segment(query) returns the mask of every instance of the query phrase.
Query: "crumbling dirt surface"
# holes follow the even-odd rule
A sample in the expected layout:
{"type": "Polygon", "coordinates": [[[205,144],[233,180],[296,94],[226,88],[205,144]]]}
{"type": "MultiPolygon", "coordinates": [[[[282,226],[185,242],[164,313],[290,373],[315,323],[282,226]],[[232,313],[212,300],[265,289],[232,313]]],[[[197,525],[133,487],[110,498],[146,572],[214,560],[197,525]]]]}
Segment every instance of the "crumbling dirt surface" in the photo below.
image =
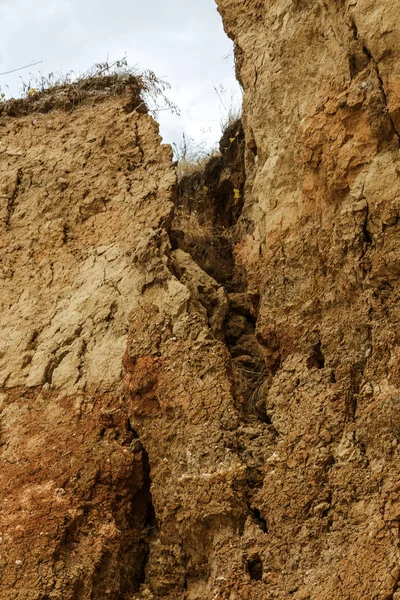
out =
{"type": "Polygon", "coordinates": [[[0,600],[326,600],[400,600],[399,360],[399,172],[399,1],[299,1],[217,0],[227,32],[235,41],[238,76],[244,87],[243,129],[226,139],[219,157],[202,173],[177,187],[170,149],[161,145],[154,120],[132,107],[131,96],[109,94],[98,103],[89,99],[73,110],[0,117],[1,267],[0,428],[0,600]],[[207,214],[207,220],[196,219],[201,252],[180,213],[184,207],[188,216],[207,214]]]}
{"type": "Polygon", "coordinates": [[[83,104],[72,113],[54,109],[48,114],[33,113],[17,118],[3,117],[0,124],[1,260],[1,348],[0,352],[1,424],[0,598],[4,600],[110,598],[130,597],[144,579],[144,567],[148,551],[147,534],[153,523],[148,458],[130,421],[122,388],[123,364],[129,315],[147,283],[162,266],[159,229],[170,219],[175,182],[169,147],[161,146],[156,124],[150,116],[125,112],[132,95],[105,98],[101,104],[83,104]],[[144,274],[138,255],[147,255],[144,274]]]}
{"type": "Polygon", "coordinates": [[[253,499],[269,529],[255,547],[262,565],[262,577],[251,586],[250,598],[337,599],[400,598],[399,565],[399,340],[399,173],[400,55],[399,2],[369,0],[334,2],[272,2],[218,0],[226,30],[236,44],[237,72],[245,90],[243,118],[246,141],[246,179],[245,203],[241,219],[242,242],[236,247],[237,261],[247,270],[247,294],[258,299],[256,338],[273,360],[268,366],[269,380],[260,386],[258,398],[277,433],[275,448],[260,440],[260,444],[268,456],[262,467],[263,482],[253,499]]]}

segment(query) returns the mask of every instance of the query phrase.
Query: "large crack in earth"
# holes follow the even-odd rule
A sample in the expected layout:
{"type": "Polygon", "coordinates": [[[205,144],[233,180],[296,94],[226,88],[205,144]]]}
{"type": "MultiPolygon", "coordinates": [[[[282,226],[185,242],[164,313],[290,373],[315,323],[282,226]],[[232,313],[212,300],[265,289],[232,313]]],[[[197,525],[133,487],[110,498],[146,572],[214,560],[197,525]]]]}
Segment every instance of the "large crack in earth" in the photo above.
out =
{"type": "MultiPolygon", "coordinates": [[[[280,363],[279,354],[273,354],[266,362],[266,351],[257,335],[258,297],[248,293],[245,272],[235,262],[235,245],[238,240],[237,225],[242,212],[245,180],[244,169],[244,133],[240,122],[235,122],[226,132],[221,141],[220,153],[210,159],[204,168],[181,179],[175,199],[174,215],[167,229],[169,239],[163,250],[170,273],[188,291],[196,313],[203,314],[208,322],[210,340],[217,341],[227,367],[227,382],[230,386],[231,404],[236,420],[220,428],[224,438],[220,448],[232,456],[244,471],[243,477],[232,483],[232,493],[236,496],[237,514],[232,522],[234,529],[244,530],[246,519],[250,519],[262,536],[268,532],[268,523],[255,497],[263,484],[263,473],[266,449],[275,446],[279,434],[271,421],[266,405],[266,398],[273,378],[280,363]]],[[[167,593],[179,580],[183,589],[189,589],[201,579],[205,587],[210,579],[209,551],[196,549],[182,534],[180,523],[165,524],[165,515],[157,514],[157,503],[148,503],[153,522],[145,534],[146,554],[142,582],[150,587],[155,595],[167,593]],[[162,565],[166,560],[169,566],[167,575],[162,565]],[[159,590],[152,589],[155,579],[159,590]]],[[[162,374],[165,352],[161,353],[160,341],[156,341],[151,356],[138,356],[128,348],[125,364],[129,387],[137,398],[138,407],[133,422],[138,429],[144,447],[150,454],[149,481],[153,467],[157,472],[154,482],[156,494],[164,493],[168,486],[163,474],[160,482],[159,467],[152,464],[167,460],[160,447],[155,457],[151,450],[154,440],[151,432],[153,420],[161,409],[158,382],[162,374]],[[143,421],[143,414],[151,416],[147,426],[143,421]]],[[[250,579],[261,580],[264,561],[255,551],[245,558],[245,568],[250,579]]],[[[150,331],[150,338],[175,340],[171,323],[160,315],[154,325],[154,335],[150,331]]],[[[172,485],[177,486],[182,478],[198,478],[188,470],[179,478],[174,474],[170,474],[172,485]]],[[[174,417],[175,428],[185,427],[186,416],[174,417]]],[[[136,325],[131,325],[136,338],[139,334],[136,325]]],[[[227,513],[220,522],[231,522],[227,513]]],[[[200,456],[200,470],[207,470],[200,456]]],[[[170,431],[169,436],[171,440],[179,433],[170,431]]],[[[171,418],[164,412],[166,423],[171,418]]],[[[184,452],[190,454],[189,448],[185,447],[184,452]]],[[[197,532],[195,546],[199,544],[197,532]]]]}
{"type": "MultiPolygon", "coordinates": [[[[256,327],[257,323],[259,298],[248,293],[245,272],[235,263],[234,250],[235,244],[238,240],[237,227],[243,208],[243,191],[245,183],[244,154],[245,139],[241,121],[236,121],[226,130],[220,144],[220,153],[210,159],[203,170],[183,177],[178,186],[175,215],[169,232],[173,249],[182,249],[190,255],[194,262],[222,287],[227,297],[227,310],[223,325],[223,340],[231,356],[232,372],[235,383],[234,388],[237,404],[245,420],[258,420],[264,423],[271,424],[265,408],[264,395],[279,364],[279,356],[275,356],[267,367],[265,359],[265,353],[257,335],[256,327]]],[[[204,305],[208,309],[212,300],[204,296],[204,305]]]]}
{"type": "MultiPolygon", "coordinates": [[[[211,279],[212,285],[204,284],[195,289],[208,316],[210,331],[215,338],[223,342],[231,357],[230,366],[231,392],[240,421],[228,449],[237,455],[246,467],[246,485],[241,484],[235,490],[243,500],[247,508],[247,514],[263,534],[268,533],[268,524],[254,498],[263,484],[263,452],[254,448],[273,444],[279,435],[272,423],[266,408],[266,397],[275,373],[280,363],[279,355],[274,354],[270,364],[266,363],[264,349],[257,336],[258,297],[248,294],[245,274],[235,263],[234,252],[237,224],[243,210],[243,192],[245,183],[244,166],[244,134],[240,120],[229,127],[221,141],[220,154],[211,158],[203,170],[186,176],[180,181],[175,201],[174,217],[168,230],[171,246],[168,256],[171,272],[179,281],[190,288],[191,272],[182,267],[182,261],[176,259],[180,252],[186,253],[197,267],[211,279]],[[214,318],[222,297],[226,297],[222,328],[215,328],[214,318]]],[[[258,580],[262,579],[263,563],[258,553],[249,557],[246,569],[251,579],[258,580]]],[[[185,576],[185,590],[192,575],[189,569],[185,576]]]]}

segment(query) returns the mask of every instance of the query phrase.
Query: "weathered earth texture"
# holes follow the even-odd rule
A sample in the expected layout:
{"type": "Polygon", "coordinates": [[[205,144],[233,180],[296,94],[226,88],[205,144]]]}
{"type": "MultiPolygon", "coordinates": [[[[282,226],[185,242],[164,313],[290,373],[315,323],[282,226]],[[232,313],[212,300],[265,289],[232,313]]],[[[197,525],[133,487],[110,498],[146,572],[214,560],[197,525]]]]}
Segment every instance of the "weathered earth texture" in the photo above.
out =
{"type": "Polygon", "coordinates": [[[245,204],[240,222],[242,241],[236,248],[237,261],[246,267],[248,295],[258,301],[256,335],[268,358],[269,380],[259,388],[266,412],[277,433],[275,447],[261,433],[257,439],[264,452],[263,481],[252,500],[267,523],[268,531],[252,542],[263,566],[262,581],[250,583],[248,594],[251,598],[342,599],[396,599],[400,597],[399,526],[400,513],[399,442],[399,349],[400,55],[399,1],[277,1],[273,2],[218,0],[226,30],[236,44],[237,74],[245,89],[243,118],[247,151],[245,204]]]}
{"type": "Polygon", "coordinates": [[[326,600],[398,600],[400,596],[399,524],[400,520],[400,247],[400,50],[399,1],[217,0],[226,30],[236,44],[237,74],[244,88],[243,134],[221,146],[221,161],[207,165],[201,194],[190,199],[190,211],[207,209],[232,245],[229,275],[220,277],[208,260],[211,255],[218,261],[218,239],[209,239],[215,250],[202,261],[174,220],[174,206],[181,206],[170,149],[161,145],[156,122],[140,108],[136,90],[85,97],[78,106],[67,104],[0,116],[1,271],[0,420],[0,600],[185,600],[326,600]]]}
{"type": "Polygon", "coordinates": [[[73,111],[62,110],[1,118],[0,134],[1,252],[1,312],[0,369],[1,392],[0,599],[126,598],[139,587],[148,551],[146,531],[154,519],[150,493],[148,459],[130,421],[123,387],[124,369],[122,358],[126,349],[130,315],[147,296],[146,289],[156,280],[165,281],[162,228],[170,219],[176,177],[169,147],[160,145],[157,125],[149,115],[127,112],[131,97],[97,91],[73,111]]]}

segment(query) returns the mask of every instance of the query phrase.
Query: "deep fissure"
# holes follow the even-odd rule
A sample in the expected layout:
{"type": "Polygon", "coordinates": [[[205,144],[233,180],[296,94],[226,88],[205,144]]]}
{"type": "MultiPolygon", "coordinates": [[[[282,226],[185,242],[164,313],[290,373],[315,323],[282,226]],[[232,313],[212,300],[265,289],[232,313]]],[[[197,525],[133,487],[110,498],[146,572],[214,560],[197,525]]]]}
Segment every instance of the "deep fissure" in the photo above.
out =
{"type": "Polygon", "coordinates": [[[260,388],[272,375],[265,365],[262,347],[258,341],[256,333],[258,306],[257,298],[253,298],[247,294],[247,285],[242,273],[238,272],[233,255],[237,223],[243,210],[243,194],[245,182],[244,153],[244,133],[241,121],[231,123],[224,133],[220,143],[220,153],[210,158],[203,170],[184,176],[179,183],[176,201],[175,218],[169,231],[173,249],[179,248],[189,253],[195,263],[224,288],[228,299],[228,310],[223,324],[225,344],[231,356],[235,395],[240,401],[238,405],[244,419],[256,419],[267,424],[272,424],[266,413],[264,398],[260,397],[260,388]],[[198,235],[194,236],[192,231],[193,219],[197,219],[198,235]],[[219,267],[222,263],[225,269],[221,272],[219,267]]]}
{"type": "Polygon", "coordinates": [[[10,227],[10,223],[12,215],[14,211],[16,199],[17,199],[19,191],[22,181],[22,177],[23,173],[21,167],[17,171],[13,190],[7,202],[7,212],[5,220],[5,225],[7,229],[10,227]]]}
{"type": "MultiPolygon", "coordinates": [[[[188,253],[196,264],[216,281],[225,291],[228,301],[228,307],[223,326],[223,341],[231,357],[232,379],[232,394],[243,425],[259,423],[266,427],[274,439],[278,434],[266,410],[266,395],[276,370],[267,368],[264,358],[263,348],[259,341],[256,330],[259,306],[259,295],[247,294],[247,284],[245,278],[235,265],[234,250],[237,223],[242,213],[245,180],[244,163],[244,133],[241,123],[235,122],[225,132],[220,145],[220,156],[212,157],[201,172],[184,177],[179,184],[176,198],[175,215],[169,233],[173,250],[181,249],[188,253]],[[200,230],[197,239],[190,229],[194,217],[200,230]],[[229,172],[229,184],[219,178],[229,172]],[[202,231],[210,238],[206,241],[200,237],[202,231]],[[221,262],[226,269],[222,272],[219,268],[221,262]]],[[[244,493],[244,500],[250,517],[263,534],[268,534],[268,523],[252,500],[261,487],[263,482],[262,465],[254,466],[248,457],[247,444],[241,446],[238,439],[232,448],[247,466],[247,489],[244,493]]],[[[247,566],[251,579],[262,580],[262,562],[258,558],[249,562],[247,566]]],[[[203,299],[203,304],[207,309],[209,301],[203,299]]],[[[261,429],[258,435],[265,435],[265,430],[261,429]]]]}

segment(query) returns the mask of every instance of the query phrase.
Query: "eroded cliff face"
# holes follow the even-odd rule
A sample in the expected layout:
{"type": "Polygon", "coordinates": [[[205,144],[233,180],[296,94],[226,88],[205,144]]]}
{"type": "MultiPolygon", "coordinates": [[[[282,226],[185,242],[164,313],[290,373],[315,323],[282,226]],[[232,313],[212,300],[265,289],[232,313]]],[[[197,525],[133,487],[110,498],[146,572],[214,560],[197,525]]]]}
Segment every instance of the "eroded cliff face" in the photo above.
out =
{"type": "MultiPolygon", "coordinates": [[[[1,250],[1,340],[0,344],[1,418],[0,599],[128,598],[142,583],[148,548],[146,529],[152,525],[154,512],[151,500],[148,458],[130,421],[123,389],[123,357],[127,343],[130,313],[137,306],[147,285],[164,270],[162,227],[171,217],[175,178],[169,147],[161,146],[157,126],[150,116],[131,111],[131,92],[115,96],[111,88],[96,90],[88,96],[81,90],[80,106],[65,111],[65,92],[53,96],[49,113],[32,112],[14,117],[2,115],[0,128],[1,250]]],[[[23,107],[13,104],[17,113],[25,112],[23,107]]]]}
{"type": "Polygon", "coordinates": [[[243,239],[237,250],[237,258],[247,271],[249,294],[260,299],[256,325],[257,339],[271,358],[269,382],[259,388],[267,413],[278,434],[275,447],[269,446],[263,469],[263,482],[254,499],[269,528],[260,545],[264,581],[252,585],[251,598],[398,598],[399,579],[399,332],[399,210],[400,56],[399,3],[369,0],[328,2],[320,1],[283,1],[271,2],[218,0],[227,32],[236,43],[237,71],[244,88],[247,186],[241,225],[243,239]]]}
{"type": "Polygon", "coordinates": [[[137,90],[90,95],[76,104],[36,107],[51,112],[0,117],[2,259],[0,380],[1,386],[1,429],[0,598],[19,600],[131,600],[348,599],[398,599],[400,595],[399,538],[399,306],[399,51],[398,2],[217,1],[227,32],[236,43],[237,71],[244,88],[244,134],[239,123],[221,145],[221,155],[176,192],[176,177],[169,148],[160,145],[157,126],[142,106],[137,90]],[[208,213],[198,234],[188,228],[181,207],[193,214],[208,213]]]}

